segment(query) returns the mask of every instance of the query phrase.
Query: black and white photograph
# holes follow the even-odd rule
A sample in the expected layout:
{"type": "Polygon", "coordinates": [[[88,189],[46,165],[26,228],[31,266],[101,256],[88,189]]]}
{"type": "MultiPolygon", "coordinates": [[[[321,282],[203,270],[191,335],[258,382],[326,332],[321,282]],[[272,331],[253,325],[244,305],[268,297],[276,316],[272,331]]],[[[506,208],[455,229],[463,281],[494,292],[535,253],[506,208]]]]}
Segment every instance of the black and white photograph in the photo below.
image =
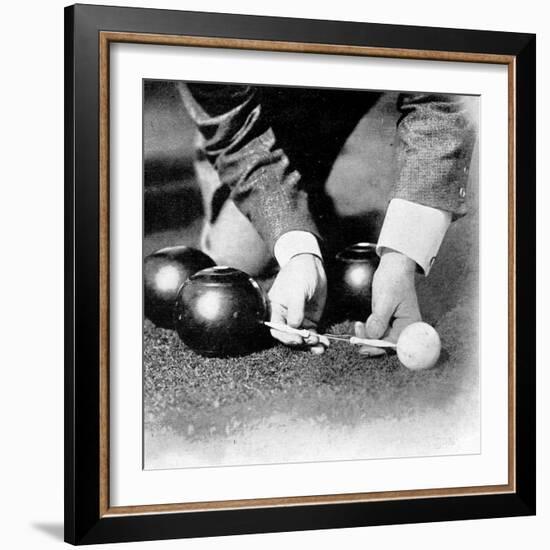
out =
{"type": "MultiPolygon", "coordinates": [[[[536,36],[516,27],[500,28],[492,16],[478,28],[456,12],[451,27],[441,26],[426,12],[413,22],[400,21],[394,6],[387,17],[371,18],[378,4],[357,18],[308,19],[289,14],[229,13],[175,9],[79,5],[65,8],[64,155],[64,539],[72,545],[246,535],[304,536],[300,531],[323,530],[319,538],[340,530],[345,548],[350,527],[372,527],[372,544],[409,545],[409,528],[424,530],[427,523],[446,530],[433,539],[461,546],[479,542],[484,523],[496,524],[502,539],[518,546],[518,529],[501,531],[507,517],[515,524],[537,514],[537,454],[536,297],[536,36]],[[448,533],[453,521],[475,520],[467,538],[448,533]],[[391,539],[391,525],[400,525],[401,539],[391,539]]],[[[430,536],[419,536],[420,545],[430,545],[430,536]]]]}
{"type": "Polygon", "coordinates": [[[325,88],[143,79],[143,468],[148,470],[480,454],[479,264],[478,141],[481,102],[479,96],[404,90],[396,91],[331,88],[329,75],[325,88]]]}

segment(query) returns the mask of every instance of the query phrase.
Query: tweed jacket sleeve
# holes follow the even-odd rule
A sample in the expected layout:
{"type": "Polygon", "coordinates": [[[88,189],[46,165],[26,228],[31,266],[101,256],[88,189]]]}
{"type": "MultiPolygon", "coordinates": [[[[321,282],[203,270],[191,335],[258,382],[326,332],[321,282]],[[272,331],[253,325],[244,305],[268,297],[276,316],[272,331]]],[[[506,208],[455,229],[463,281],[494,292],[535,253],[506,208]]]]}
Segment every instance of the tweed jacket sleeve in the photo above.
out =
{"type": "MultiPolygon", "coordinates": [[[[222,199],[230,196],[240,210],[252,223],[272,251],[280,236],[290,231],[307,231],[319,237],[319,233],[308,207],[308,197],[299,172],[294,170],[286,154],[277,144],[276,136],[262,109],[261,88],[243,85],[189,84],[179,83],[179,90],[185,106],[205,139],[204,152],[218,172],[222,184],[218,194],[222,199]]],[[[426,94],[401,94],[397,100],[401,116],[397,125],[399,173],[393,197],[450,212],[454,219],[466,213],[465,191],[471,155],[475,138],[475,129],[459,96],[426,94]]]]}
{"type": "Polygon", "coordinates": [[[319,237],[319,233],[308,207],[308,194],[302,186],[301,175],[293,169],[284,151],[277,146],[276,137],[268,121],[262,114],[261,91],[256,87],[240,85],[189,84],[179,83],[179,91],[187,110],[205,139],[204,152],[219,174],[221,185],[218,195],[230,197],[245,216],[249,219],[271,250],[281,235],[294,230],[307,231],[319,237]]]}
{"type": "Polygon", "coordinates": [[[401,113],[397,126],[399,168],[394,197],[450,212],[454,219],[466,213],[466,189],[471,157],[476,134],[475,127],[461,97],[449,95],[419,94],[401,94],[398,100],[398,108],[401,113]]]}

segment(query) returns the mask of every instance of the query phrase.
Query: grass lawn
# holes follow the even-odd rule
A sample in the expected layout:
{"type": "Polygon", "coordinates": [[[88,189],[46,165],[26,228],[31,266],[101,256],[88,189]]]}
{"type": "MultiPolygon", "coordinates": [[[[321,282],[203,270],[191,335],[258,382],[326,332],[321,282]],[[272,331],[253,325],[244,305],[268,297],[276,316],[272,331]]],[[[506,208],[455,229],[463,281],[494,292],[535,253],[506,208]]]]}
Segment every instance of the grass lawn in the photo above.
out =
{"type": "MultiPolygon", "coordinates": [[[[237,358],[205,358],[188,349],[173,331],[160,329],[146,320],[144,326],[144,385],[145,463],[148,468],[176,467],[315,460],[477,452],[479,445],[479,425],[477,333],[477,282],[475,228],[470,218],[453,224],[430,278],[418,277],[417,286],[424,319],[436,326],[442,340],[443,350],[439,364],[431,370],[414,372],[402,367],[395,355],[378,358],[367,358],[358,354],[355,348],[344,343],[333,343],[324,355],[316,356],[306,351],[291,350],[273,341],[272,347],[237,358]]],[[[183,232],[171,231],[150,235],[146,241],[146,252],[174,242],[194,242],[198,226],[192,226],[183,232]]],[[[345,322],[326,328],[334,333],[350,333],[351,323],[345,322]]]]}

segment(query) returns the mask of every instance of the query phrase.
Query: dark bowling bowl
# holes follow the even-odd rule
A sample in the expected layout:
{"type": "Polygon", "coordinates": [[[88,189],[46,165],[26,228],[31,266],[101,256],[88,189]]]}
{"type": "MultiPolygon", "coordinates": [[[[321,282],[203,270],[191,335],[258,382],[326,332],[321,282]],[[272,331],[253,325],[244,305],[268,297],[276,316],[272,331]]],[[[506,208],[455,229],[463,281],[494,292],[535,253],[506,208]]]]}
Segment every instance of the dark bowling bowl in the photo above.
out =
{"type": "Polygon", "coordinates": [[[344,249],[336,255],[332,275],[331,301],[335,316],[340,319],[360,320],[365,321],[371,311],[372,283],[373,277],[379,263],[379,258],[376,252],[376,244],[370,243],[356,243],[344,249]]]}
{"type": "Polygon", "coordinates": [[[181,286],[190,276],[203,269],[214,266],[215,262],[208,256],[201,251],[185,246],[176,246],[159,250],[146,257],[144,261],[144,308],[145,316],[158,326],[165,328],[174,328],[173,322],[174,308],[178,292],[181,286]]]}
{"type": "Polygon", "coordinates": [[[180,288],[175,308],[175,327],[181,340],[194,351],[206,356],[219,356],[240,355],[257,349],[264,341],[268,333],[261,321],[267,320],[268,310],[267,300],[257,283],[245,273],[237,269],[226,267],[213,267],[200,271],[193,276],[180,288]]]}

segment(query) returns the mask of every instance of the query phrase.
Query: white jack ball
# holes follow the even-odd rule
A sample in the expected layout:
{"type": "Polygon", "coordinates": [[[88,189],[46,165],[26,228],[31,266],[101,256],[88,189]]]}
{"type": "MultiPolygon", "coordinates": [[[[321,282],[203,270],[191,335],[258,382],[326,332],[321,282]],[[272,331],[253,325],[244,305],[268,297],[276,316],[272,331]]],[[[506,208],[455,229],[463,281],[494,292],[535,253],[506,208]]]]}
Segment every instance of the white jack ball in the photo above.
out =
{"type": "Polygon", "coordinates": [[[440,338],[436,330],[429,324],[422,322],[416,322],[406,327],[401,333],[397,342],[397,355],[401,363],[406,367],[412,370],[421,370],[430,368],[434,366],[439,358],[441,349],[441,343],[440,338]]]}

